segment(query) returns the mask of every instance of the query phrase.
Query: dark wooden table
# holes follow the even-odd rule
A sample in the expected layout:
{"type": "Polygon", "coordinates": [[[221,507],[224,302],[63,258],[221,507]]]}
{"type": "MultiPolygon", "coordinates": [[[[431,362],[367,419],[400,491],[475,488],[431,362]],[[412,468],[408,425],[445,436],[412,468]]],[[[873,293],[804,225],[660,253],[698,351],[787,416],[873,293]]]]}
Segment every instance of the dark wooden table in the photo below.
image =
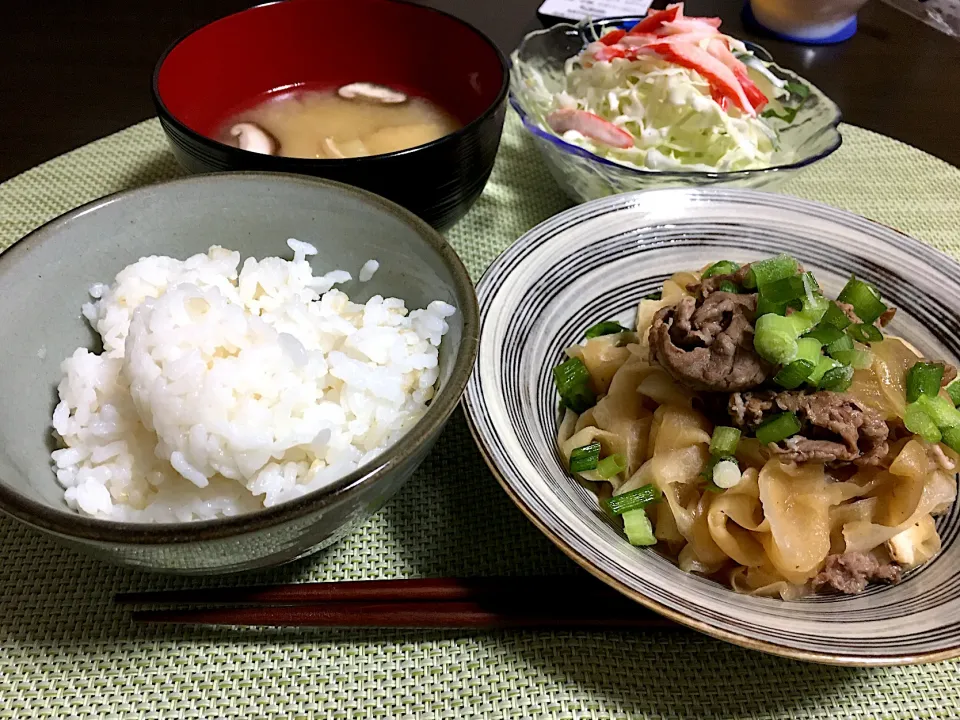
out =
{"type": "MultiPolygon", "coordinates": [[[[7,0],[0,30],[0,182],[43,161],[154,115],[149,87],[154,64],[164,49],[183,32],[254,3],[236,0],[99,0],[91,3],[68,0],[7,0]]],[[[847,121],[904,141],[960,166],[960,43],[875,0],[860,13],[860,31],[850,40],[837,46],[815,47],[783,43],[745,31],[739,18],[740,0],[688,0],[686,13],[723,16],[725,32],[762,43],[780,63],[808,78],[839,103],[847,121]]],[[[505,52],[511,50],[526,32],[538,26],[534,13],[541,0],[432,0],[427,3],[461,16],[489,34],[505,52]]]]}

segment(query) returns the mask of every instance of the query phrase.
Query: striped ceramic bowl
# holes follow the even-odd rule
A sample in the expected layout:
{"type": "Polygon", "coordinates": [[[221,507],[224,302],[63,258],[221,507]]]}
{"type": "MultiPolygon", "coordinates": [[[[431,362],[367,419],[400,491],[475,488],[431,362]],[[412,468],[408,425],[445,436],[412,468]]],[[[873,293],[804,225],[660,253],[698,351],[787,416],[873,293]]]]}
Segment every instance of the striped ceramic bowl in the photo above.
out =
{"type": "Polygon", "coordinates": [[[743,262],[783,252],[796,256],[834,297],[852,272],[874,283],[899,311],[890,328],[929,356],[957,363],[960,353],[960,265],[910,237],[847,212],[785,196],[732,189],[674,189],[620,195],[589,202],[558,215],[531,230],[491,265],[479,284],[481,331],[479,362],[465,394],[466,411],[476,439],[495,475],[523,512],[565,552],[590,572],[644,605],[690,627],[740,645],[795,658],[847,665],[881,665],[932,661],[960,656],[960,502],[938,521],[944,549],[931,562],[908,574],[898,586],[876,586],[857,596],[819,596],[791,602],[737,594],[709,580],[683,572],[654,550],[633,548],[601,510],[595,497],[565,473],[554,447],[558,416],[551,370],[561,359],[563,348],[581,340],[584,330],[600,320],[614,319],[630,326],[639,300],[659,287],[675,270],[696,268],[720,257],[743,262]]]}

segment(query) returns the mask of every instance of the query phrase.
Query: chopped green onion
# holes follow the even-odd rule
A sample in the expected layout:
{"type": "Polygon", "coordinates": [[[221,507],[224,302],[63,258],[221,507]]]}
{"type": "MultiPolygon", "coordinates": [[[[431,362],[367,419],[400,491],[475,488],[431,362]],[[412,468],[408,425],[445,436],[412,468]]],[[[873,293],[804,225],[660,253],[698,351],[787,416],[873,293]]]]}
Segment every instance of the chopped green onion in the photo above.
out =
{"type": "Polygon", "coordinates": [[[726,260],[722,260],[715,263],[705,270],[700,278],[705,279],[718,275],[727,275],[732,274],[740,269],[740,265],[734,262],[726,260]]]}
{"type": "Polygon", "coordinates": [[[771,443],[777,443],[790,437],[800,431],[801,423],[795,414],[791,412],[784,412],[773,416],[766,420],[757,427],[755,434],[758,441],[765,446],[771,443]]]}
{"type": "Polygon", "coordinates": [[[783,366],[781,370],[774,376],[774,382],[786,389],[794,389],[800,386],[811,374],[815,368],[815,363],[809,360],[803,359],[797,359],[783,366]]]}
{"type": "Polygon", "coordinates": [[[789,318],[782,315],[769,314],[758,316],[753,338],[753,347],[761,357],[770,362],[780,365],[791,361],[797,353],[797,338],[796,327],[789,318]]]}
{"type": "Polygon", "coordinates": [[[590,339],[602,336],[621,333],[628,330],[617,322],[609,321],[603,321],[589,328],[585,332],[585,338],[590,339]]]}
{"type": "Polygon", "coordinates": [[[807,383],[813,387],[818,387],[820,382],[825,374],[830,370],[836,368],[841,367],[841,363],[834,359],[823,356],[819,360],[812,373],[807,379],[807,383]]]}
{"type": "Polygon", "coordinates": [[[802,305],[802,310],[794,313],[790,316],[791,320],[796,324],[798,336],[809,331],[818,324],[829,306],[829,301],[821,295],[812,295],[804,299],[802,305]]]}
{"type": "Polygon", "coordinates": [[[911,403],[908,407],[915,404],[927,414],[941,430],[948,427],[960,426],[960,411],[948,400],[938,395],[921,395],[915,403],[911,403]]]}
{"type": "Polygon", "coordinates": [[[944,371],[943,363],[917,362],[911,367],[906,376],[906,398],[908,403],[913,403],[922,395],[928,395],[933,396],[938,395],[944,371]]]}
{"type": "Polygon", "coordinates": [[[820,323],[820,327],[827,326],[833,326],[840,330],[847,328],[851,323],[850,319],[836,303],[831,302],[820,323]]]}
{"type": "Polygon", "coordinates": [[[583,412],[596,403],[596,396],[592,388],[590,373],[580,358],[571,358],[553,369],[555,383],[563,404],[579,414],[583,412]]]}
{"type": "Polygon", "coordinates": [[[699,474],[704,480],[701,486],[708,491],[715,493],[719,493],[723,490],[713,482],[713,472],[716,465],[723,460],[728,459],[736,459],[711,455],[709,459],[699,474]]]}
{"type": "Polygon", "coordinates": [[[714,484],[721,489],[727,489],[735,486],[740,482],[742,475],[738,464],[735,459],[728,458],[720,461],[715,466],[713,470],[712,479],[714,484]]]}
{"type": "Polygon", "coordinates": [[[803,301],[803,309],[786,316],[771,314],[761,315],[755,322],[754,348],[764,359],[776,364],[786,364],[795,358],[797,351],[797,338],[812,329],[819,321],[830,303],[823,296],[813,296],[803,301]]]}
{"type": "Polygon", "coordinates": [[[604,479],[608,479],[626,470],[627,466],[627,462],[623,455],[619,454],[613,454],[599,461],[596,467],[597,474],[604,479]]]}
{"type": "Polygon", "coordinates": [[[728,426],[716,426],[712,434],[709,448],[712,455],[719,456],[731,456],[735,454],[741,434],[740,430],[736,428],[728,426]]]}
{"type": "Polygon", "coordinates": [[[714,455],[711,455],[701,472],[700,471],[700,476],[706,479],[710,480],[712,477],[712,473],[713,469],[717,462],[719,462],[720,458],[714,455]]]}
{"type": "Polygon", "coordinates": [[[648,484],[634,490],[608,498],[605,502],[607,508],[612,514],[619,515],[634,510],[643,508],[660,500],[662,493],[655,485],[648,484]]]}
{"type": "Polygon", "coordinates": [[[594,442],[587,445],[576,448],[571,452],[570,463],[570,470],[577,473],[589,471],[597,469],[601,447],[599,442],[594,442]]]}
{"type": "Polygon", "coordinates": [[[960,378],[956,378],[948,384],[945,388],[955,406],[960,406],[960,378]]]}
{"type": "Polygon", "coordinates": [[[941,433],[935,422],[919,405],[912,403],[906,407],[904,419],[904,424],[909,431],[920,436],[928,442],[933,443],[939,442],[941,438],[941,433]]]}
{"type": "Polygon", "coordinates": [[[821,323],[805,334],[805,337],[815,339],[825,346],[835,342],[844,336],[843,332],[839,329],[832,325],[825,325],[821,323]]]}
{"type": "Polygon", "coordinates": [[[799,309],[803,307],[801,300],[811,304],[818,302],[817,298],[821,295],[819,286],[811,273],[805,273],[801,275],[795,275],[777,280],[764,285],[760,290],[760,295],[772,303],[786,303],[799,309]]]}
{"type": "Polygon", "coordinates": [[[802,337],[797,342],[797,353],[793,361],[783,367],[773,379],[776,383],[787,389],[795,389],[807,379],[816,367],[821,357],[821,343],[812,337],[802,337]]]}
{"type": "Polygon", "coordinates": [[[880,330],[871,324],[864,324],[855,324],[846,329],[846,332],[855,340],[862,343],[866,343],[879,342],[883,340],[883,336],[880,330]]]}
{"type": "Polygon", "coordinates": [[[822,376],[818,384],[818,388],[824,390],[838,392],[843,392],[847,390],[852,383],[854,372],[852,367],[844,365],[827,370],[822,376]]]}
{"type": "MultiPolygon", "coordinates": [[[[821,296],[815,296],[812,302],[804,300],[802,304],[803,309],[782,317],[774,316],[762,316],[757,319],[755,337],[755,347],[758,341],[763,345],[764,323],[768,324],[767,331],[773,330],[775,335],[789,335],[795,340],[815,326],[826,309],[827,301],[821,296]]],[[[770,362],[777,362],[775,359],[770,362]]]]}
{"type": "Polygon", "coordinates": [[[787,303],[775,303],[766,299],[762,296],[760,296],[757,303],[756,317],[759,317],[766,314],[773,314],[782,316],[786,314],[787,303]]]}
{"type": "Polygon", "coordinates": [[[796,275],[771,282],[763,286],[760,290],[761,295],[770,301],[776,303],[785,303],[805,296],[805,285],[801,276],[796,275]]]}
{"type": "Polygon", "coordinates": [[[643,509],[639,509],[626,512],[622,516],[624,524],[624,530],[630,544],[636,546],[653,546],[657,542],[651,522],[643,509]]]}
{"type": "Polygon", "coordinates": [[[813,337],[802,337],[797,341],[798,349],[797,359],[805,359],[810,361],[815,364],[821,359],[821,343],[813,337]]]}
{"type": "Polygon", "coordinates": [[[839,351],[832,354],[832,358],[845,365],[849,365],[855,369],[865,369],[871,366],[873,357],[870,352],[854,349],[853,350],[839,351]]]}
{"type": "Polygon", "coordinates": [[[755,324],[754,347],[758,354],[769,362],[777,364],[784,364],[792,360],[797,352],[797,336],[796,327],[790,317],[772,314],[766,314],[758,317],[755,324]]]}
{"type": "Polygon", "coordinates": [[[836,299],[840,302],[850,304],[857,316],[863,324],[871,325],[887,310],[887,306],[881,301],[880,295],[874,286],[851,275],[850,279],[836,299]]]}
{"type": "Polygon", "coordinates": [[[662,299],[662,291],[656,291],[645,296],[641,299],[648,300],[658,301],[662,299]]]}
{"type": "Polygon", "coordinates": [[[852,338],[845,334],[826,345],[824,349],[826,353],[832,357],[835,357],[836,353],[850,351],[854,350],[854,343],[852,338]]]}
{"type": "Polygon", "coordinates": [[[747,288],[762,288],[768,284],[797,274],[798,266],[796,260],[788,255],[783,254],[778,256],[755,262],[750,265],[750,271],[744,283],[747,288]]]}
{"type": "Polygon", "coordinates": [[[725,292],[735,294],[739,293],[739,287],[731,281],[725,280],[720,283],[718,288],[720,292],[725,292]]]}
{"type": "Polygon", "coordinates": [[[811,302],[815,296],[822,295],[821,289],[814,275],[810,272],[805,272],[800,276],[804,285],[804,293],[806,298],[811,302]]]}
{"type": "Polygon", "coordinates": [[[947,427],[942,433],[941,441],[950,448],[956,452],[960,452],[960,427],[947,427]]]}

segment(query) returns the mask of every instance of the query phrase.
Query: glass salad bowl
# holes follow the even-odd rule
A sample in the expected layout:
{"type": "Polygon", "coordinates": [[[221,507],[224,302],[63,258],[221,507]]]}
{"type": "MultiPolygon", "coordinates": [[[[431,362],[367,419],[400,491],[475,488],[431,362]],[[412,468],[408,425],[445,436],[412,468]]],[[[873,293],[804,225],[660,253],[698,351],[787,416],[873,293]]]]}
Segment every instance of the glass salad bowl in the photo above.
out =
{"type": "Polygon", "coordinates": [[[549,128],[544,117],[551,109],[543,101],[546,93],[554,94],[564,89],[564,64],[591,42],[610,30],[618,28],[629,29],[641,18],[620,17],[572,24],[565,23],[528,34],[511,57],[510,102],[529,132],[555,180],[572,200],[582,202],[623,192],[669,187],[717,185],[752,188],[772,187],[837,150],[843,142],[838,127],[842,115],[837,105],[818,89],[795,74],[772,63],[769,54],[757,45],[746,45],[764,64],[771,75],[784,83],[795,83],[807,88],[799,106],[780,116],[764,118],[777,134],[777,145],[769,165],[744,170],[650,169],[626,164],[603,157],[564,139],[549,128]]]}

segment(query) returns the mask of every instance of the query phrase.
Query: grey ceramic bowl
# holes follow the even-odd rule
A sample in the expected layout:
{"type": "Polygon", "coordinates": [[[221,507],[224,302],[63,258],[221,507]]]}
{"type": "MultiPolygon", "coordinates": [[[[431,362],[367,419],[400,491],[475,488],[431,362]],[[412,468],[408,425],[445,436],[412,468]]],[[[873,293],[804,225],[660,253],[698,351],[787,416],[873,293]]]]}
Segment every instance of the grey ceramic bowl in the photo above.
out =
{"type": "Polygon", "coordinates": [[[426,456],[458,402],[477,356],[478,305],[471,281],[458,256],[437,232],[411,213],[370,193],[333,182],[282,174],[232,173],[192,177],[113,195],[77,209],[34,231],[0,256],[0,284],[4,289],[6,312],[0,318],[0,397],[0,510],[63,543],[111,561],[148,570],[193,574],[229,572],[284,563],[329,545],[374,512],[395,493],[426,456]],[[233,518],[177,524],[131,524],[81,517],[68,508],[51,467],[51,414],[55,404],[60,362],[79,346],[95,347],[96,336],[79,314],[91,282],[110,281],[119,270],[143,256],[161,254],[184,258],[218,243],[240,251],[243,256],[286,255],[285,239],[293,237],[314,243],[319,250],[314,267],[355,269],[374,256],[381,266],[372,282],[345,285],[352,299],[364,301],[374,294],[402,297],[409,307],[422,307],[435,298],[457,306],[439,351],[440,389],[427,412],[402,441],[369,464],[324,489],[284,504],[233,518]]]}

